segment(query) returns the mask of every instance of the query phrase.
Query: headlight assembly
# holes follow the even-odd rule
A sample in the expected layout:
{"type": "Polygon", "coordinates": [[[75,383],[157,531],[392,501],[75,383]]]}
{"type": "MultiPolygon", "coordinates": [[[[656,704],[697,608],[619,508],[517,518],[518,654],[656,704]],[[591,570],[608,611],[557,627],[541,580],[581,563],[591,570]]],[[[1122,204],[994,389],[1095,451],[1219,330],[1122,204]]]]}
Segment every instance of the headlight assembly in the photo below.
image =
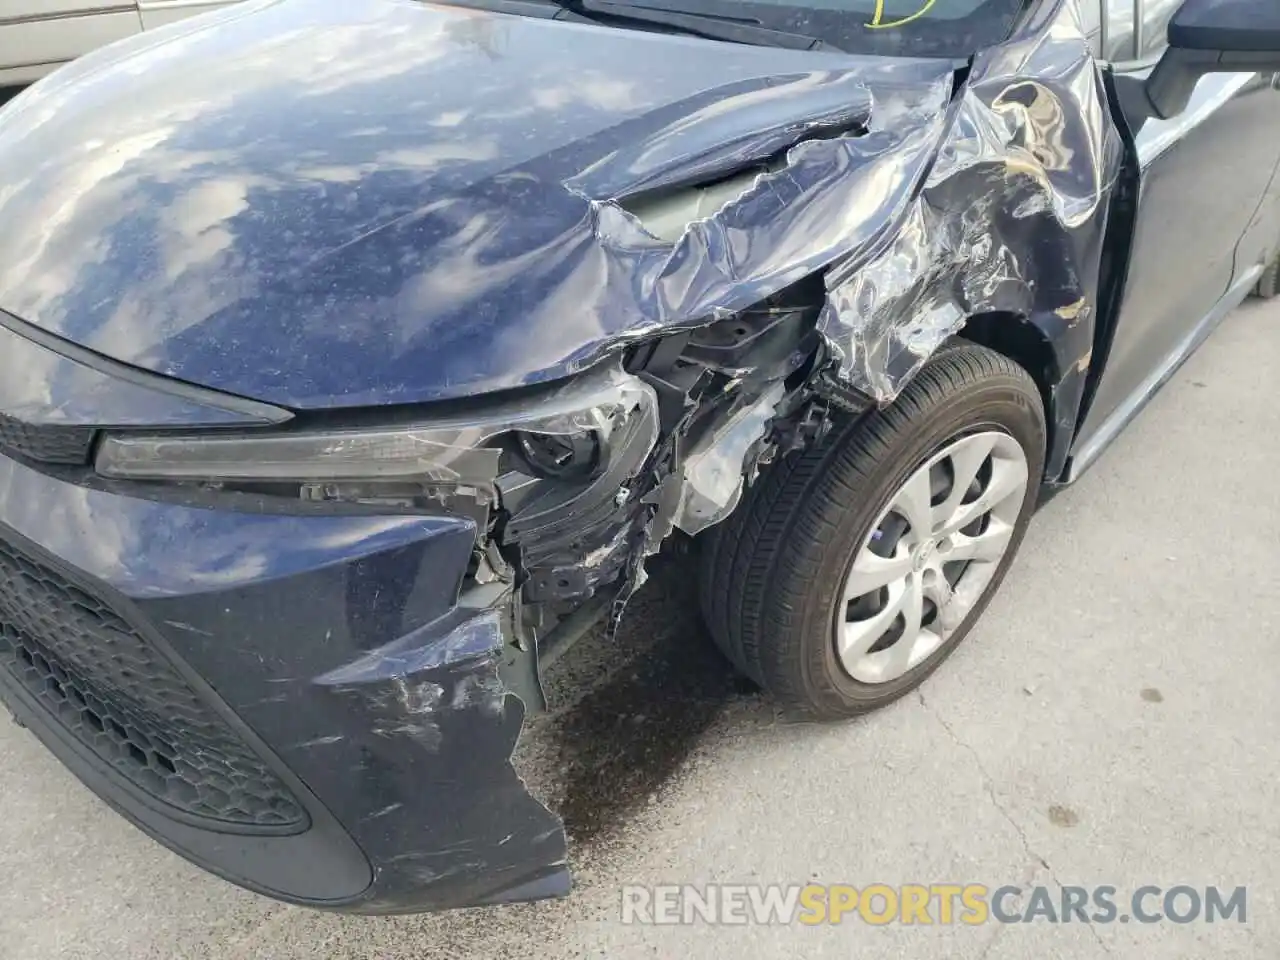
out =
{"type": "Polygon", "coordinates": [[[100,443],[95,466],[100,475],[113,479],[188,482],[235,486],[296,485],[304,499],[377,499],[379,490],[401,497],[416,490],[429,497],[447,494],[474,495],[476,501],[494,503],[496,478],[512,463],[523,472],[547,479],[584,481],[604,470],[612,453],[611,441],[620,428],[637,416],[656,420],[657,400],[651,386],[613,366],[588,372],[555,388],[515,398],[476,402],[469,410],[441,417],[367,426],[344,426],[180,434],[108,433],[100,443]]]}

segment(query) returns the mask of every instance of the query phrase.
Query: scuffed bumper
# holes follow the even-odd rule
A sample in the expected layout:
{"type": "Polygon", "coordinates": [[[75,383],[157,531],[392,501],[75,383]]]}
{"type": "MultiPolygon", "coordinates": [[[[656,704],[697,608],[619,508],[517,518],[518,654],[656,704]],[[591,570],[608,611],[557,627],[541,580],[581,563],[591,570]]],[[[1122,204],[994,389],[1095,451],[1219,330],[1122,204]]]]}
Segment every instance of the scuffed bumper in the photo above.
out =
{"type": "Polygon", "coordinates": [[[524,706],[500,678],[505,604],[478,610],[457,598],[475,534],[470,520],[438,517],[241,512],[142,499],[67,483],[0,456],[0,567],[13,589],[0,591],[0,635],[13,650],[0,660],[0,693],[15,714],[97,794],[153,837],[210,871],[264,894],[310,906],[369,913],[415,911],[561,895],[569,890],[564,834],[557,818],[528,793],[508,762],[524,718],[524,706]],[[276,812],[259,822],[242,813],[268,794],[276,812]],[[142,694],[120,678],[150,673],[142,694]],[[122,671],[118,649],[132,658],[122,671]]]}

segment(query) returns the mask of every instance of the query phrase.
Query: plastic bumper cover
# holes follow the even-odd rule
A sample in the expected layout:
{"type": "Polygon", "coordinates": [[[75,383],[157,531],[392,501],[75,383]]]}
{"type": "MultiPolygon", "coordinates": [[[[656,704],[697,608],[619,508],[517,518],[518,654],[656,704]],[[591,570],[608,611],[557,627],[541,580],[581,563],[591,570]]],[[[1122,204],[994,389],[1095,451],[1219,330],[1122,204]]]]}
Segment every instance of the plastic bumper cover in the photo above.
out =
{"type": "MultiPolygon", "coordinates": [[[[223,726],[306,813],[289,825],[240,825],[193,814],[120,774],[120,766],[64,721],[30,680],[37,672],[27,663],[26,680],[0,665],[0,692],[16,716],[95,792],[150,835],[204,868],[263,894],[311,906],[370,913],[413,911],[558,895],[568,892],[564,834],[557,819],[528,794],[509,762],[525,710],[500,677],[504,604],[480,610],[457,598],[475,534],[471,521],[443,517],[237,512],[142,499],[64,482],[0,456],[0,535],[26,583],[37,569],[120,618],[112,628],[138,636],[211,717],[205,727],[223,726]]],[[[115,726],[150,750],[150,739],[133,731],[130,716],[155,734],[156,713],[125,694],[115,726]]],[[[57,696],[83,698],[59,666],[35,654],[57,696]]],[[[22,615],[14,606],[31,598],[11,590],[0,601],[0,621],[22,615]]],[[[131,740],[121,740],[121,751],[144,755],[131,740]]]]}

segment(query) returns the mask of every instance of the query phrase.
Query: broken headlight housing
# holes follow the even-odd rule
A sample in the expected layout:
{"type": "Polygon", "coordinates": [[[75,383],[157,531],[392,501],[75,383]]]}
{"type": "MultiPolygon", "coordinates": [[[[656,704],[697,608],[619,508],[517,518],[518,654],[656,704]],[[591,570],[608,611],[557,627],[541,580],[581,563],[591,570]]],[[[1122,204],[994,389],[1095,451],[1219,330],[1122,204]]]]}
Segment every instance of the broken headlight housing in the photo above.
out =
{"type": "Polygon", "coordinates": [[[189,483],[228,489],[294,495],[300,499],[415,504],[425,501],[474,504],[484,509],[498,504],[498,477],[513,471],[538,479],[585,482],[605,472],[614,453],[613,443],[621,428],[639,418],[656,422],[657,401],[652,387],[612,364],[557,385],[503,398],[482,398],[460,410],[430,418],[395,413],[396,422],[297,425],[240,432],[208,431],[197,433],[108,433],[100,442],[95,465],[100,476],[121,480],[189,483]]]}

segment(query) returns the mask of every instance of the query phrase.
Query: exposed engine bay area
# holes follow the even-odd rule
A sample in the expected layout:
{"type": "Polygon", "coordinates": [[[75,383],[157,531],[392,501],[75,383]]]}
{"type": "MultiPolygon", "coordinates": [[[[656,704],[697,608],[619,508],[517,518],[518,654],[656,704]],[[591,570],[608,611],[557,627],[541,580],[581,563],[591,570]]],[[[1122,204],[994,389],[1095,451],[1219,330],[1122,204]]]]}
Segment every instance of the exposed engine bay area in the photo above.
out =
{"type": "Polygon", "coordinates": [[[823,284],[817,278],[787,288],[753,308],[704,327],[663,336],[632,348],[623,359],[533,406],[535,410],[577,403],[571,421],[543,419],[544,432],[522,429],[507,437],[494,484],[494,508],[479,520],[487,533],[478,544],[469,577],[477,587],[509,586],[512,608],[511,633],[522,675],[506,678],[531,707],[545,705],[533,672],[535,652],[555,658],[589,627],[603,619],[612,635],[630,597],[645,581],[644,561],[674,535],[694,536],[725,519],[736,508],[745,486],[775,457],[819,439],[829,428],[832,408],[859,409],[856,396],[821,375],[827,357],[816,324],[823,300],[823,284]],[[601,402],[586,412],[581,404],[593,396],[601,402]]]}

